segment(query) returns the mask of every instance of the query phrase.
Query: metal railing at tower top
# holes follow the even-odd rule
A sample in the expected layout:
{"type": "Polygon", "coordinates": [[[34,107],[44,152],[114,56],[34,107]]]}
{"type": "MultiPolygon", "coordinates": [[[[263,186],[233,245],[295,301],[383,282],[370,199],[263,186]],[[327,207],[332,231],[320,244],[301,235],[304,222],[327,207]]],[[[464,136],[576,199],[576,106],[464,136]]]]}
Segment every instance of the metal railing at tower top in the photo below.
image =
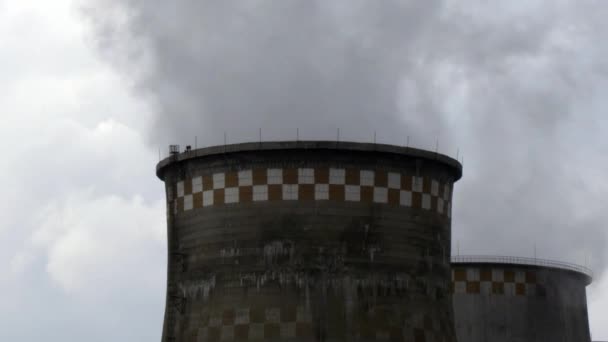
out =
{"type": "Polygon", "coordinates": [[[544,259],[507,256],[474,255],[459,255],[451,257],[451,263],[485,263],[506,264],[515,265],[536,266],[554,268],[582,273],[591,278],[593,278],[593,272],[590,268],[583,266],[571,263],[544,259]]]}

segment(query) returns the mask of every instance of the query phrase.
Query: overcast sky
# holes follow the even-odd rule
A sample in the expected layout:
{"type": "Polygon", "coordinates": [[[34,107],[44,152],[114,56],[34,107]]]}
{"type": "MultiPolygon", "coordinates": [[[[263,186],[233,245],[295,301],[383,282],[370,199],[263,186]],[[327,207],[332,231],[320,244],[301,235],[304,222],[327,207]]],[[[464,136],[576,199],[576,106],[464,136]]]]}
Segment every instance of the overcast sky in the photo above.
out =
{"type": "Polygon", "coordinates": [[[261,127],[263,139],[294,139],[298,128],[301,139],[335,139],[339,127],[341,140],[373,141],[374,131],[379,142],[433,149],[438,139],[440,152],[464,159],[464,178],[456,185],[453,218],[453,248],[463,254],[491,254],[532,256],[536,245],[536,256],[592,266],[598,275],[588,291],[593,338],[608,339],[608,268],[605,196],[608,191],[608,114],[608,51],[603,34],[608,31],[608,3],[599,1],[447,1],[368,1],[360,0],[216,1],[90,0],[16,1],[0,0],[0,145],[2,149],[0,172],[4,191],[0,215],[0,341],[160,341],[164,306],[166,263],[164,189],[153,173],[160,147],[164,156],[169,143],[208,145],[222,143],[225,131],[229,142],[256,140],[261,127]]]}

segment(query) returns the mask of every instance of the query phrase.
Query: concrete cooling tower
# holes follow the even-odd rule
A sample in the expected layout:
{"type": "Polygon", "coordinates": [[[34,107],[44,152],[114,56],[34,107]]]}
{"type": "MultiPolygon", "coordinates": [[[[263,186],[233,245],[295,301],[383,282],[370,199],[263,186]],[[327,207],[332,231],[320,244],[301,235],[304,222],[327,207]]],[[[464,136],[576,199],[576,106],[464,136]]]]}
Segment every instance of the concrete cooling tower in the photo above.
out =
{"type": "Polygon", "coordinates": [[[451,198],[454,182],[461,177],[462,167],[456,160],[433,152],[387,145],[339,142],[261,142],[211,147],[174,154],[157,165],[157,174],[166,186],[169,258],[166,308],[162,341],[373,341],[455,342],[450,285],[451,198]]]}
{"type": "Polygon", "coordinates": [[[474,342],[589,342],[590,338],[586,299],[586,286],[590,284],[592,279],[591,271],[583,267],[566,263],[537,259],[509,257],[471,256],[456,256],[452,262],[453,297],[456,333],[459,341],[474,342]]]}

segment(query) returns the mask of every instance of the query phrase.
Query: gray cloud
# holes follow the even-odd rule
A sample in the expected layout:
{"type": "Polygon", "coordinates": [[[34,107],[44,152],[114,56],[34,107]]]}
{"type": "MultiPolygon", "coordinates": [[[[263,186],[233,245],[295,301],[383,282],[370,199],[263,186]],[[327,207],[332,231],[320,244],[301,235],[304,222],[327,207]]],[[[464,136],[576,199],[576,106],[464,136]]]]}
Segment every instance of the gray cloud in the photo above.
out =
{"type": "Polygon", "coordinates": [[[90,2],[85,12],[97,30],[96,41],[103,55],[131,78],[135,90],[155,106],[156,114],[148,129],[150,144],[168,141],[192,144],[196,134],[200,145],[223,143],[223,132],[228,132],[229,142],[256,140],[261,126],[264,139],[293,139],[298,127],[301,139],[333,139],[338,127],[344,140],[371,140],[375,130],[381,142],[404,144],[409,135],[413,145],[431,149],[439,137],[441,151],[455,156],[457,147],[466,152],[465,176],[457,188],[453,239],[459,242],[461,252],[531,255],[536,243],[539,256],[583,263],[587,253],[599,271],[606,267],[606,235],[601,224],[608,218],[600,206],[608,184],[601,178],[608,165],[599,158],[608,146],[599,137],[607,132],[603,112],[608,104],[599,91],[607,83],[608,53],[601,44],[607,8],[596,1],[527,1],[499,3],[442,1],[261,1],[181,1],[177,2],[132,0],[117,2],[90,2]]]}
{"type": "Polygon", "coordinates": [[[75,1],[61,0],[45,3],[28,1],[10,2],[0,0],[0,40],[3,48],[0,102],[2,109],[0,129],[2,196],[0,203],[0,289],[2,294],[0,341],[142,341],[159,340],[161,331],[166,268],[163,188],[151,169],[157,158],[157,151],[142,142],[138,123],[143,119],[145,106],[128,94],[115,70],[100,62],[94,50],[84,44],[85,26],[70,10],[75,1]]]}

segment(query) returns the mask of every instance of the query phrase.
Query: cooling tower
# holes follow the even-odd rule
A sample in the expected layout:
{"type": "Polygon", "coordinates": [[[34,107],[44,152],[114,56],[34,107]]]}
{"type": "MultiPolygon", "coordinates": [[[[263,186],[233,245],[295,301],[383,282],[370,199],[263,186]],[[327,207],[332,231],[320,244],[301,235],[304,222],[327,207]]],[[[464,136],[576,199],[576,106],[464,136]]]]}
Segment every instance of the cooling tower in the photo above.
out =
{"type": "Polygon", "coordinates": [[[453,257],[453,298],[456,333],[459,341],[476,342],[545,342],[549,341],[562,342],[590,342],[590,337],[586,299],[586,286],[591,283],[591,271],[581,266],[547,260],[509,257],[467,256],[453,257]]]}
{"type": "Polygon", "coordinates": [[[157,165],[157,174],[166,184],[169,259],[166,308],[162,341],[440,341],[455,342],[450,286],[451,203],[453,183],[461,177],[462,167],[457,161],[437,153],[388,145],[338,142],[299,142],[250,143],[211,147],[174,154],[157,165]]]}

